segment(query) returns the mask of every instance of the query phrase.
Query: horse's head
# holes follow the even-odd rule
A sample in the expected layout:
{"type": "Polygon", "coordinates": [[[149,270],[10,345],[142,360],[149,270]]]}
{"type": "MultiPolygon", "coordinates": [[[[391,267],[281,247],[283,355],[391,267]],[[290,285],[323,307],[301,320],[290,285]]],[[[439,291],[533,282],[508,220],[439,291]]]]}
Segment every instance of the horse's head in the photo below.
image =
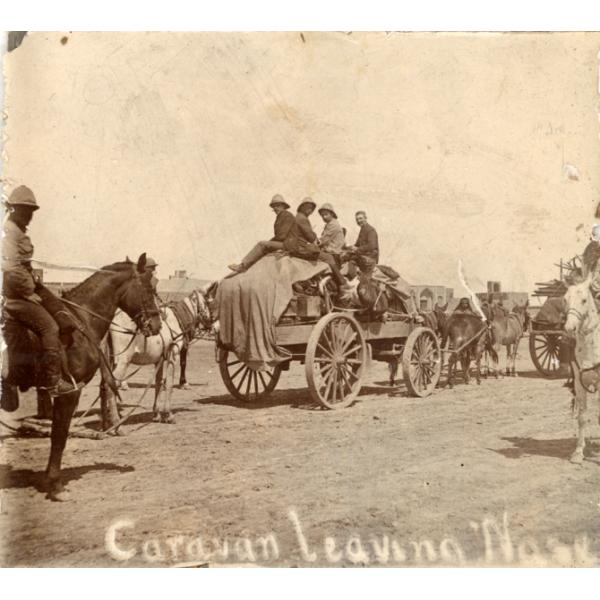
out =
{"type": "Polygon", "coordinates": [[[196,315],[195,329],[204,332],[216,331],[215,324],[217,320],[216,307],[216,294],[218,286],[218,282],[213,282],[201,288],[193,290],[190,299],[196,315]]]}
{"type": "Polygon", "coordinates": [[[118,302],[119,308],[129,315],[136,324],[144,336],[158,335],[161,327],[160,313],[152,283],[152,271],[145,271],[146,253],[139,256],[137,263],[126,261],[130,266],[130,276],[122,285],[122,292],[119,297],[118,302]]]}
{"type": "Polygon", "coordinates": [[[594,298],[590,289],[591,277],[589,277],[582,282],[569,286],[565,295],[566,310],[566,321],[564,327],[566,332],[572,334],[577,331],[587,322],[591,330],[598,325],[599,320],[594,298]]]}

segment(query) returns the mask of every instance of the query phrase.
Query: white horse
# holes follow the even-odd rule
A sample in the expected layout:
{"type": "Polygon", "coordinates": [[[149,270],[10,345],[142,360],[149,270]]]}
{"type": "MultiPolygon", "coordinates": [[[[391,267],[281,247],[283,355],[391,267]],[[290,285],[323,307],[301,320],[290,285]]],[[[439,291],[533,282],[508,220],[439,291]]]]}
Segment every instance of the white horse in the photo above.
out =
{"type": "MultiPolygon", "coordinates": [[[[201,289],[194,290],[189,296],[162,309],[162,326],[158,335],[145,337],[140,333],[132,334],[127,331],[136,330],[128,316],[122,312],[117,313],[109,330],[108,339],[108,350],[114,366],[113,375],[116,384],[122,389],[127,389],[126,382],[131,365],[138,367],[146,365],[155,365],[155,395],[153,409],[155,422],[173,423],[174,419],[171,409],[171,400],[176,363],[189,339],[214,330],[215,324],[210,308],[216,289],[216,282],[201,289]]],[[[118,413],[113,395],[108,405],[109,417],[104,417],[105,424],[114,425],[115,417],[118,413]]]]}
{"type": "Polygon", "coordinates": [[[579,464],[583,462],[586,440],[585,436],[588,423],[588,398],[599,400],[600,380],[600,318],[595,299],[590,288],[592,278],[588,277],[584,282],[569,287],[565,297],[567,308],[567,317],[564,328],[568,334],[574,335],[576,342],[574,360],[570,361],[573,369],[575,399],[574,404],[578,420],[578,439],[576,448],[570,460],[574,463],[579,464]]]}

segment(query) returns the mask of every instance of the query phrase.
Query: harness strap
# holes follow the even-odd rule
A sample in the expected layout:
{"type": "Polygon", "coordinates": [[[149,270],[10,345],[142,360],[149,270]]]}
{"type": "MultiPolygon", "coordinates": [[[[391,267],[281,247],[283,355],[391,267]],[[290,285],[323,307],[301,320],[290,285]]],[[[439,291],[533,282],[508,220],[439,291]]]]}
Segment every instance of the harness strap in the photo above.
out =
{"type": "Polygon", "coordinates": [[[92,310],[75,303],[64,298],[60,298],[61,302],[70,305],[87,313],[105,322],[110,324],[121,328],[120,333],[135,333],[137,332],[130,329],[123,328],[112,320],[106,318],[92,310]]]}
{"type": "Polygon", "coordinates": [[[442,350],[442,352],[453,353],[457,354],[461,352],[464,348],[480,337],[488,329],[488,325],[483,326],[477,333],[459,347],[459,349],[454,349],[442,350]]]}

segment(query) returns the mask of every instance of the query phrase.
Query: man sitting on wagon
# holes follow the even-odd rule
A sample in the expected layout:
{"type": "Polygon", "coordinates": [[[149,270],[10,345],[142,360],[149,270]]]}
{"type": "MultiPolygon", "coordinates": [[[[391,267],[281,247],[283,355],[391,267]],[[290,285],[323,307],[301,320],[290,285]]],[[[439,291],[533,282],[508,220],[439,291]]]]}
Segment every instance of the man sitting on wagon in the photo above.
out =
{"type": "Polygon", "coordinates": [[[378,234],[374,227],[367,222],[367,216],[365,211],[361,210],[355,214],[356,222],[360,229],[356,243],[348,248],[352,252],[360,256],[371,258],[377,264],[379,260],[379,251],[378,234]]]}
{"type": "Polygon", "coordinates": [[[322,251],[333,255],[339,262],[345,241],[345,233],[338,220],[337,215],[333,207],[330,203],[325,203],[319,208],[319,212],[325,224],[324,228],[318,243],[322,251]]]}
{"type": "MultiPolygon", "coordinates": [[[[341,273],[334,255],[323,250],[319,245],[319,241],[310,223],[309,218],[316,208],[316,204],[312,199],[307,197],[301,203],[298,208],[294,224],[284,242],[284,249],[288,251],[290,255],[308,260],[320,260],[324,262],[330,267],[334,281],[337,285],[341,296],[348,294],[352,289],[341,273]]],[[[332,215],[336,215],[330,205],[324,210],[332,215]]],[[[328,244],[332,241],[326,238],[324,243],[328,244]]]]}
{"type": "Polygon", "coordinates": [[[284,242],[288,236],[295,222],[294,216],[289,211],[290,206],[280,194],[276,194],[272,199],[269,205],[276,214],[276,219],[274,223],[274,236],[271,240],[258,242],[239,264],[232,264],[228,266],[229,269],[238,273],[244,272],[266,254],[284,249],[284,242]]]}

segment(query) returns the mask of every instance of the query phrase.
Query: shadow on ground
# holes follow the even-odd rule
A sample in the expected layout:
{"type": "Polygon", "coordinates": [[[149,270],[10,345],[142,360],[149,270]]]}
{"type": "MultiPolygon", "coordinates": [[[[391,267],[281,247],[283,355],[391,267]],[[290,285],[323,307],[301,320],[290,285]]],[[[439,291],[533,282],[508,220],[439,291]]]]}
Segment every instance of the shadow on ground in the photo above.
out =
{"type": "MultiPolygon", "coordinates": [[[[46,480],[44,471],[35,471],[28,469],[14,469],[9,465],[0,465],[0,489],[14,489],[33,488],[41,492],[46,492],[46,480]]],[[[123,466],[112,463],[95,463],[86,466],[62,469],[61,473],[63,482],[67,483],[71,481],[76,480],[93,471],[115,471],[121,473],[131,472],[135,470],[133,466],[123,466]]]]}
{"type": "Polygon", "coordinates": [[[315,407],[307,389],[288,389],[286,390],[279,390],[262,400],[245,402],[236,399],[232,396],[228,394],[195,399],[194,402],[202,405],[206,404],[228,406],[249,410],[267,408],[281,406],[288,406],[299,409],[311,409],[315,407]]]}
{"type": "MultiPolygon", "coordinates": [[[[510,459],[517,459],[530,456],[543,456],[565,460],[569,460],[576,447],[576,438],[542,440],[533,438],[511,437],[504,437],[500,439],[512,443],[512,447],[500,449],[488,449],[510,459]]],[[[585,453],[586,457],[597,455],[600,450],[600,443],[588,441],[585,453]]]]}

